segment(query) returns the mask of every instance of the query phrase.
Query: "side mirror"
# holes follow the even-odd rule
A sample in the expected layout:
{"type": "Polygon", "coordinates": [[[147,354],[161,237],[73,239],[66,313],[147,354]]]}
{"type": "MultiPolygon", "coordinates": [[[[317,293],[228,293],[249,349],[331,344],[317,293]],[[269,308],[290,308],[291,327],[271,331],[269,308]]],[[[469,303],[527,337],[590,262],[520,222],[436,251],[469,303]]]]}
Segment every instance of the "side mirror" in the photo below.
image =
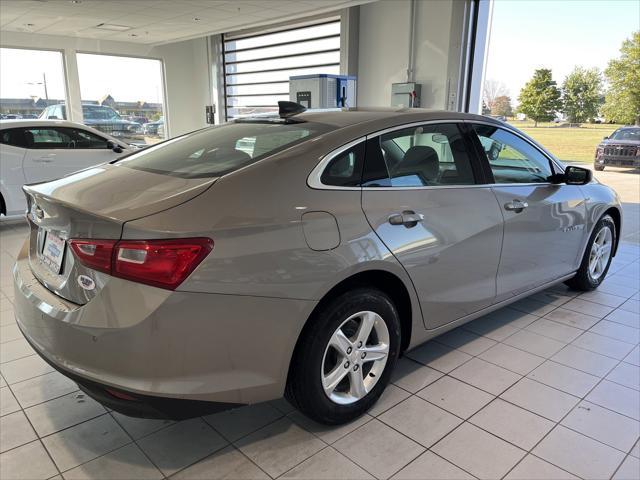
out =
{"type": "Polygon", "coordinates": [[[565,170],[564,177],[564,182],[568,185],[584,185],[590,183],[593,177],[593,174],[591,170],[585,168],[574,166],[567,166],[565,170]]]}
{"type": "Polygon", "coordinates": [[[117,144],[111,141],[107,141],[107,148],[112,150],[116,153],[122,153],[123,151],[123,149],[117,144]]]}
{"type": "Polygon", "coordinates": [[[604,138],[603,136],[603,140],[608,140],[609,138],[609,136],[605,136],[604,138]]]}

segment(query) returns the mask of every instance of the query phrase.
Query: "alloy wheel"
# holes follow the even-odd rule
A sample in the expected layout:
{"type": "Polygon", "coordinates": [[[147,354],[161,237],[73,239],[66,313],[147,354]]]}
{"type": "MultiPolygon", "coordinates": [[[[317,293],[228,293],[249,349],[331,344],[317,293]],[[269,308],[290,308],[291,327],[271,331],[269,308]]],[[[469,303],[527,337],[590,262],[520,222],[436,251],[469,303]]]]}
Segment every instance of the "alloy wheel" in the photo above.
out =
{"type": "Polygon", "coordinates": [[[595,238],[591,248],[589,260],[589,274],[593,280],[597,280],[604,274],[611,256],[612,248],[612,242],[613,236],[610,228],[605,226],[600,229],[595,238]]]}
{"type": "Polygon", "coordinates": [[[389,331],[385,322],[379,314],[371,311],[362,311],[348,317],[335,331],[329,341],[324,353],[321,370],[322,385],[326,395],[335,403],[345,405],[354,403],[366,396],[375,386],[383,373],[389,353],[390,343],[389,331]]]}

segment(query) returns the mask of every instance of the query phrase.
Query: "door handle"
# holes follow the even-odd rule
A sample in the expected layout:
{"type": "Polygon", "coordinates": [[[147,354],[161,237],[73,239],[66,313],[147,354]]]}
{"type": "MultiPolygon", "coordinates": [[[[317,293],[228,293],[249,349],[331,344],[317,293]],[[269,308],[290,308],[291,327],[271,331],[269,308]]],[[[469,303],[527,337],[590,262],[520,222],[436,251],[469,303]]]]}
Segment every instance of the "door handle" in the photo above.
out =
{"type": "Polygon", "coordinates": [[[34,162],[41,163],[51,163],[53,160],[55,155],[43,155],[45,156],[38,157],[33,159],[34,162]]]}
{"type": "Polygon", "coordinates": [[[504,205],[505,210],[514,211],[517,213],[521,212],[529,206],[527,202],[518,200],[514,200],[511,202],[509,202],[504,205]]]}
{"type": "Polygon", "coordinates": [[[406,210],[401,213],[392,214],[388,219],[388,220],[391,225],[403,225],[407,228],[411,228],[417,225],[417,223],[424,220],[424,214],[417,214],[413,211],[409,210],[406,210]]]}

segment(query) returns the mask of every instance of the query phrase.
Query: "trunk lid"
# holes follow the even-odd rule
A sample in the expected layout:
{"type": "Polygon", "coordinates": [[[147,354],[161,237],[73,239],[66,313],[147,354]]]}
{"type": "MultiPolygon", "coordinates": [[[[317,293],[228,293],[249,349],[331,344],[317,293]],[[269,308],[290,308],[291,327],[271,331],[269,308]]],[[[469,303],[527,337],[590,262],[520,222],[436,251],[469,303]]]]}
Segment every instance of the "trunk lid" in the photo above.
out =
{"type": "Polygon", "coordinates": [[[65,299],[78,304],[84,304],[96,295],[111,277],[106,274],[85,267],[76,259],[68,244],[69,239],[86,239],[117,240],[121,237],[123,224],[128,221],[144,217],[181,204],[204,192],[215,182],[217,178],[202,178],[188,179],[127,168],[114,164],[91,168],[54,181],[24,187],[28,202],[27,217],[31,226],[29,260],[34,276],[47,288],[65,299]]]}

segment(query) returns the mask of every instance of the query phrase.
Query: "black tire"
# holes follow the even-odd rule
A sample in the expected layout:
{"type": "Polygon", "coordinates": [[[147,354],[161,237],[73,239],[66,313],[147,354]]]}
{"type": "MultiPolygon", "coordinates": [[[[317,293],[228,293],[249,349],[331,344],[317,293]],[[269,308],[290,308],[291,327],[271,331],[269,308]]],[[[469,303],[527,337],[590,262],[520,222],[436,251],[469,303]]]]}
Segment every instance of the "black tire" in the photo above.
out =
{"type": "Polygon", "coordinates": [[[291,364],[285,395],[288,400],[303,413],[312,419],[322,424],[335,425],[346,423],[361,416],[377,401],[389,382],[398,357],[401,343],[401,334],[399,317],[395,306],[388,296],[379,290],[370,288],[359,288],[343,294],[331,300],[309,319],[310,323],[297,345],[291,364]],[[330,399],[324,390],[321,377],[325,351],[334,332],[351,316],[362,311],[370,311],[378,314],[383,320],[389,332],[389,349],[386,364],[377,382],[365,396],[351,404],[339,404],[330,399]]]}
{"type": "Polygon", "coordinates": [[[583,291],[590,291],[596,289],[605,279],[613,257],[613,253],[617,240],[617,235],[615,223],[609,215],[605,215],[597,222],[587,244],[580,267],[575,276],[564,283],[572,289],[583,291]],[[607,228],[611,230],[612,239],[611,246],[612,250],[605,268],[598,278],[593,278],[589,270],[589,265],[592,246],[598,234],[603,228],[607,228]]]}
{"type": "Polygon", "coordinates": [[[597,171],[604,171],[605,167],[604,165],[594,165],[594,169],[597,171]]]}

